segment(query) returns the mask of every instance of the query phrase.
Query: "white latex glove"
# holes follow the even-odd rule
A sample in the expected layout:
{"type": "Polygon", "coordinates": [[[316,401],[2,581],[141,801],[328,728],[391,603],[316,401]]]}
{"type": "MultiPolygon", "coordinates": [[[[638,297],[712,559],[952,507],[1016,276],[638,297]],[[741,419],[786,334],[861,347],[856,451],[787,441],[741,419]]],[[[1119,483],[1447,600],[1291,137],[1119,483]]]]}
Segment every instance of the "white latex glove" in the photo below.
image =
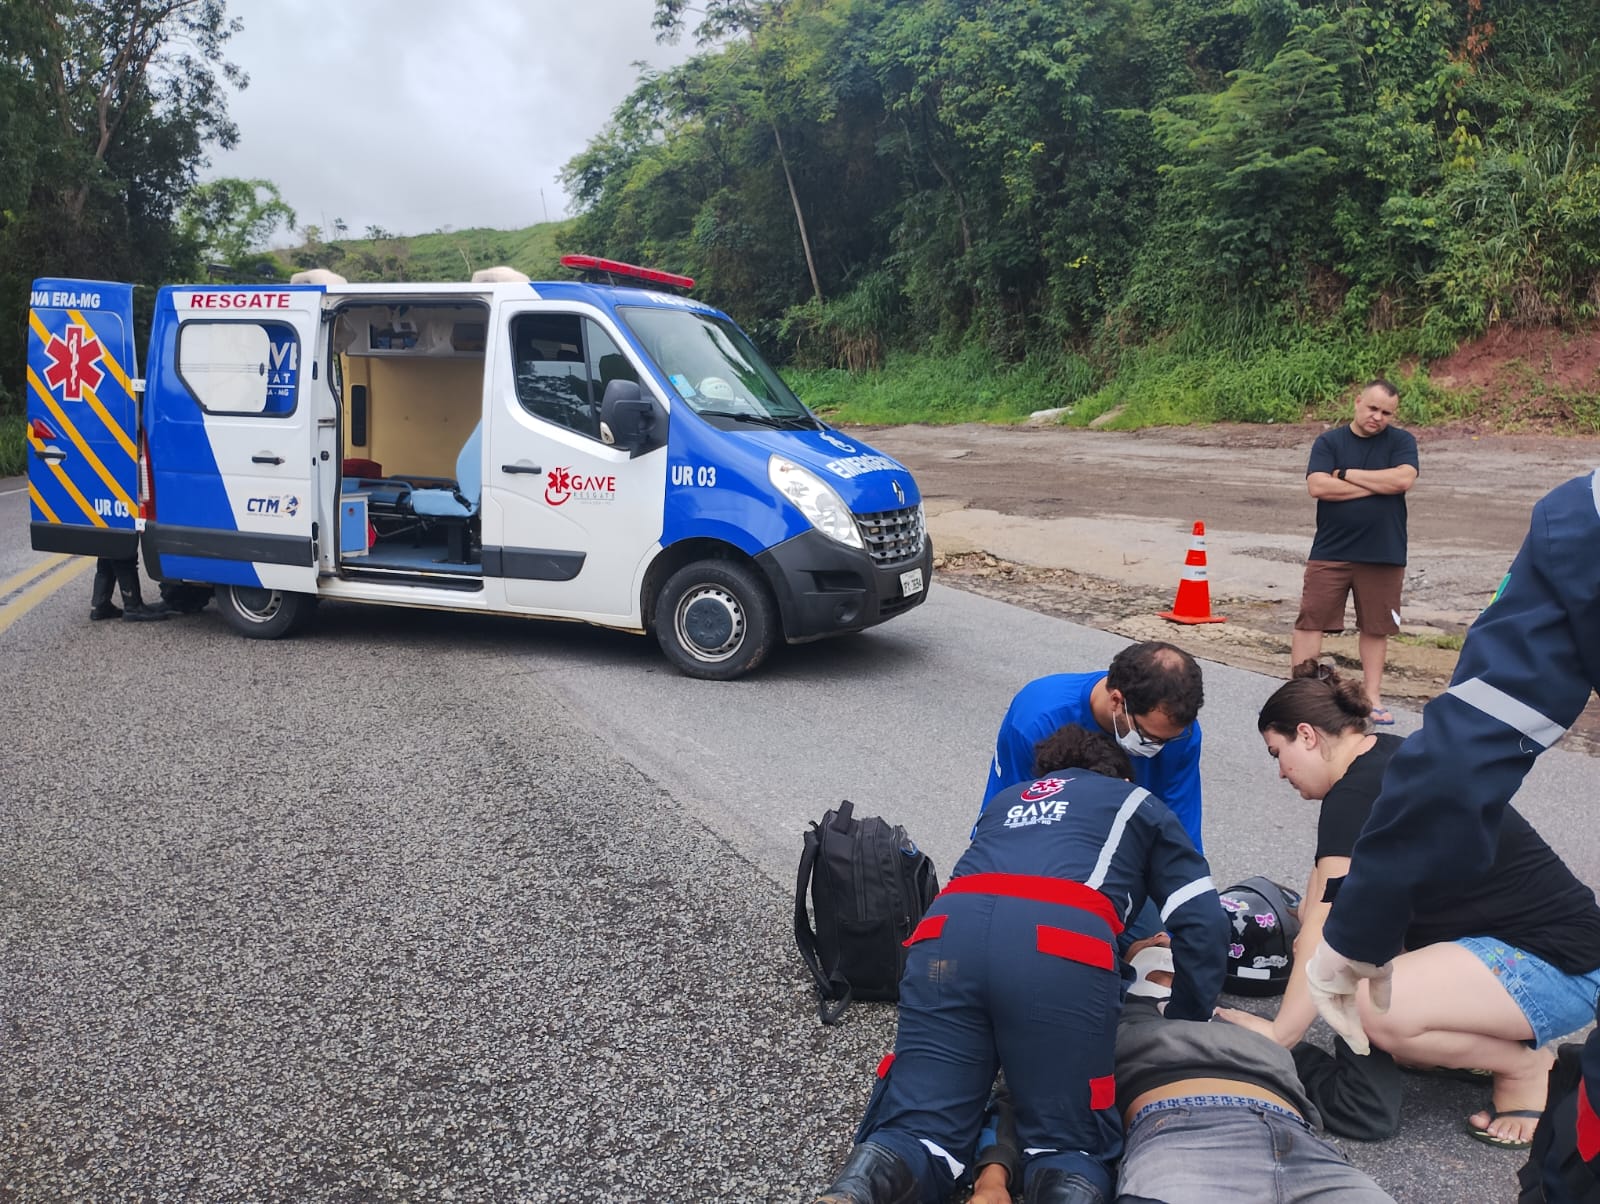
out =
{"type": "Polygon", "coordinates": [[[1320,942],[1306,965],[1305,971],[1312,998],[1320,1014],[1359,1056],[1370,1054],[1370,1044],[1361,1024],[1356,998],[1357,983],[1364,978],[1369,981],[1369,997],[1377,1012],[1387,1012],[1390,1006],[1393,968],[1392,961],[1377,965],[1347,958],[1325,942],[1320,942]]]}

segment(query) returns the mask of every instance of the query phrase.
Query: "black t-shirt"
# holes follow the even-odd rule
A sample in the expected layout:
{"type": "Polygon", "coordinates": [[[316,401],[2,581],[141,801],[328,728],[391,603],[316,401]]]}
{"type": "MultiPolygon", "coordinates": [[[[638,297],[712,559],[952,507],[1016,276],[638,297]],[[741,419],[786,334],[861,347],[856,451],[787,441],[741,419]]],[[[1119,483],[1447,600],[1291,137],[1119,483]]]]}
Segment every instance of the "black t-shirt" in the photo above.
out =
{"type": "MultiPolygon", "coordinates": [[[[1473,936],[1491,936],[1537,956],[1571,975],[1600,968],[1600,908],[1591,889],[1581,883],[1517,810],[1506,807],[1495,859],[1485,877],[1424,898],[1414,913],[1404,941],[1407,949],[1473,936]]],[[[1316,857],[1349,856],[1378,796],[1387,764],[1404,740],[1396,735],[1380,734],[1371,750],[1357,757],[1322,801],[1318,825],[1316,857]]]]}
{"type": "MultiPolygon", "coordinates": [[[[1366,496],[1342,501],[1319,500],[1317,504],[1317,531],[1308,559],[1380,564],[1405,565],[1407,556],[1407,513],[1405,493],[1366,496]]],[[[1373,436],[1357,436],[1348,424],[1319,434],[1309,456],[1307,474],[1345,469],[1383,470],[1402,465],[1419,466],[1416,440],[1410,433],[1392,426],[1373,436]]]]}

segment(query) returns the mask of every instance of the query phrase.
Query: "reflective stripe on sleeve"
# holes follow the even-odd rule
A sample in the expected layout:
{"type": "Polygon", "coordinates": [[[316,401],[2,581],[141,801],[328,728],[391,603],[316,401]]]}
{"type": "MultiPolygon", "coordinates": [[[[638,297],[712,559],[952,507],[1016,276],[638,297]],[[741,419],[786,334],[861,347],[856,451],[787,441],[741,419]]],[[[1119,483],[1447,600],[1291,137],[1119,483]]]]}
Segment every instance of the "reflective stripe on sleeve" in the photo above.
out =
{"type": "Polygon", "coordinates": [[[1112,825],[1094,868],[1085,885],[1098,890],[1104,883],[1128,822],[1132,815],[1150,794],[1145,789],[1136,787],[1120,807],[1112,825]]]}
{"type": "Polygon", "coordinates": [[[1185,885],[1168,896],[1165,906],[1161,909],[1160,917],[1164,925],[1177,909],[1196,897],[1208,891],[1214,891],[1214,885],[1210,876],[1204,876],[1185,885]]]}
{"type": "Polygon", "coordinates": [[[1539,744],[1541,748],[1548,748],[1564,734],[1564,728],[1532,707],[1480,678],[1472,678],[1451,686],[1446,692],[1499,722],[1510,727],[1539,744]]]}
{"type": "Polygon", "coordinates": [[[1600,513],[1600,469],[1596,469],[1591,474],[1591,488],[1597,512],[1600,513]]]}

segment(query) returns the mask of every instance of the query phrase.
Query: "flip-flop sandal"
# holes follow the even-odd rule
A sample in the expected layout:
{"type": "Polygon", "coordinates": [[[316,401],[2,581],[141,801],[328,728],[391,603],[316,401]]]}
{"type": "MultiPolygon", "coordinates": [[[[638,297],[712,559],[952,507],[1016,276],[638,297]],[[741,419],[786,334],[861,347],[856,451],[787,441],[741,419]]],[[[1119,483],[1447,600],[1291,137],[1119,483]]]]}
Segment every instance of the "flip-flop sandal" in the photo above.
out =
{"type": "MultiPolygon", "coordinates": [[[[1489,1133],[1486,1128],[1479,1128],[1472,1124],[1470,1116],[1463,1121],[1468,1135],[1478,1141],[1498,1148],[1512,1150],[1525,1150],[1531,1148],[1532,1140],[1521,1141],[1498,1137],[1489,1133]]],[[[1542,1117],[1542,1110],[1520,1109],[1500,1111],[1491,1106],[1486,1109],[1490,1125],[1497,1119],[1503,1117],[1538,1119],[1542,1117]]]]}
{"type": "Polygon", "coordinates": [[[1379,707],[1372,710],[1369,717],[1372,723],[1382,726],[1393,725],[1395,721],[1391,712],[1385,707],[1379,707]]]}

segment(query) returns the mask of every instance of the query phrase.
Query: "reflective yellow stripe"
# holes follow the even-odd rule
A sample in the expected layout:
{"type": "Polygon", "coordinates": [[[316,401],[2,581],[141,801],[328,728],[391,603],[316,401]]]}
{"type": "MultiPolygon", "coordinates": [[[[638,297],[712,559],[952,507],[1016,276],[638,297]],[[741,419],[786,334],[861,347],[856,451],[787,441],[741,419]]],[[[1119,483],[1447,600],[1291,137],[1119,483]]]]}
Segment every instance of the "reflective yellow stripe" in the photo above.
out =
{"type": "Polygon", "coordinates": [[[82,384],[81,389],[90,406],[107,428],[130,459],[134,459],[136,455],[135,445],[128,435],[113,418],[91,388],[82,384]]]}
{"type": "Polygon", "coordinates": [[[44,599],[81,576],[96,564],[93,559],[78,558],[80,563],[49,575],[28,589],[10,604],[0,608],[0,634],[44,599]]]}
{"type": "MultiPolygon", "coordinates": [[[[110,415],[93,391],[85,387],[84,391],[91,407],[130,458],[136,458],[136,448],[131,438],[110,415]]],[[[111,374],[129,396],[133,397],[132,384],[113,356],[101,341],[101,358],[111,374]]],[[[41,342],[47,343],[52,336],[34,312],[29,310],[30,327],[41,342]]],[[[86,322],[79,311],[68,310],[69,317],[89,335],[99,341],[98,336],[86,322]]]]}
{"type": "MultiPolygon", "coordinates": [[[[71,558],[69,554],[58,553],[15,574],[0,584],[0,597],[5,597],[33,579],[50,571],[63,562],[71,558]]],[[[37,502],[37,494],[30,493],[37,502]]]]}
{"type": "Polygon", "coordinates": [[[116,498],[123,501],[132,513],[135,504],[90,448],[31,367],[28,371],[28,379],[36,394],[63,426],[68,437],[116,498]]]}
{"type": "Polygon", "coordinates": [[[50,523],[59,523],[60,519],[43,499],[34,486],[30,482],[29,489],[29,498],[45,516],[50,523]]]}

